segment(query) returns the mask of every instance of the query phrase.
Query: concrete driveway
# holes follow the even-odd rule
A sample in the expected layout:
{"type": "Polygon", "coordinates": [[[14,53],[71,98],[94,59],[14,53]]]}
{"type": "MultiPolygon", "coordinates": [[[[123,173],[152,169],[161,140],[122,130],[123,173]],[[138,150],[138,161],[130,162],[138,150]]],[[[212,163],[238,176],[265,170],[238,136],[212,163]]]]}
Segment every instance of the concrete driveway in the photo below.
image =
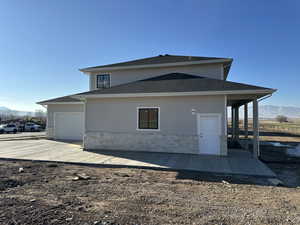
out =
{"type": "Polygon", "coordinates": [[[21,139],[38,138],[45,138],[46,136],[46,132],[19,132],[15,134],[11,133],[7,134],[6,133],[2,134],[0,134],[0,141],[3,140],[8,140],[21,139]]]}
{"type": "Polygon", "coordinates": [[[230,157],[223,157],[186,154],[160,153],[139,152],[127,151],[110,151],[106,150],[92,151],[83,151],[81,147],[80,143],[69,143],[43,139],[37,140],[26,140],[4,141],[0,141],[0,158],[52,161],[78,163],[99,164],[119,166],[147,167],[164,168],[179,170],[189,170],[205,172],[263,176],[274,177],[275,175],[267,166],[258,160],[251,157],[250,153],[243,151],[231,151],[230,157]]]}

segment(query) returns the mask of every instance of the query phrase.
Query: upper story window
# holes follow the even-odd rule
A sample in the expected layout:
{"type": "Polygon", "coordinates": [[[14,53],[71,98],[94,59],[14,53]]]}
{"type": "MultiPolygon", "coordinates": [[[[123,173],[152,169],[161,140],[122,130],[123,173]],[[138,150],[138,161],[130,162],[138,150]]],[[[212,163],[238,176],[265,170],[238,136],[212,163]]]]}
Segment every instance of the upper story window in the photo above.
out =
{"type": "Polygon", "coordinates": [[[101,75],[97,75],[96,86],[97,88],[102,89],[106,88],[110,88],[110,75],[108,74],[99,74],[101,75]]]}

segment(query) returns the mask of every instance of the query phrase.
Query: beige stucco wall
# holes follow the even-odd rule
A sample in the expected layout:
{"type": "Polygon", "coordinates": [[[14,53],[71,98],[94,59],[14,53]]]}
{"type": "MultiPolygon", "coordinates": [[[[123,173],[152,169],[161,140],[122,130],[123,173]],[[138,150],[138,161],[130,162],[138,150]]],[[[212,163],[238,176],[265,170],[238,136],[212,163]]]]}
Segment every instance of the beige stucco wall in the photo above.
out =
{"type": "Polygon", "coordinates": [[[54,113],[57,112],[84,112],[84,104],[55,104],[51,105],[51,104],[47,106],[47,126],[46,131],[48,139],[49,138],[53,138],[54,117],[54,113]]]}
{"type": "Polygon", "coordinates": [[[227,145],[225,135],[224,123],[225,115],[224,102],[225,96],[190,96],[188,97],[169,97],[135,98],[119,98],[87,99],[85,115],[87,119],[85,125],[86,132],[84,138],[84,147],[90,149],[118,149],[144,151],[160,151],[173,152],[192,153],[199,154],[196,119],[196,115],[192,115],[191,110],[196,109],[197,113],[220,113],[222,118],[221,143],[221,155],[227,155],[227,145]],[[137,107],[151,107],[154,106],[160,107],[160,131],[141,131],[137,130],[137,107]]]}
{"type": "Polygon", "coordinates": [[[101,72],[93,72],[90,76],[90,90],[96,89],[96,74],[110,74],[111,82],[111,86],[119,85],[139,80],[141,80],[157,76],[175,72],[184,73],[195,75],[203,76],[216,79],[223,79],[224,77],[223,64],[202,64],[200,65],[195,65],[170,67],[154,68],[140,69],[120,70],[101,72]]]}

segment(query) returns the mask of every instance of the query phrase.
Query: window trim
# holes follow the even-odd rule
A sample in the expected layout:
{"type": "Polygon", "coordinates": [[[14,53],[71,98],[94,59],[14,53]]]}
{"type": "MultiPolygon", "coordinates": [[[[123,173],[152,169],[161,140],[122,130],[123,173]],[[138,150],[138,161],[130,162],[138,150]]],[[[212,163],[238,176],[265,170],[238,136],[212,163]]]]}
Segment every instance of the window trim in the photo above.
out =
{"type": "MultiPolygon", "coordinates": [[[[97,74],[96,73],[95,78],[96,76],[95,83],[96,88],[95,86],[96,89],[102,89],[97,86],[99,85],[98,84],[98,76],[103,75],[108,75],[109,79],[109,87],[108,88],[112,87],[111,86],[111,74],[109,73],[103,73],[101,74],[97,74]]],[[[104,89],[107,89],[105,88],[101,88],[104,89]]]]}
{"type": "Polygon", "coordinates": [[[142,107],[137,107],[137,112],[136,110],[137,115],[136,119],[137,118],[136,122],[137,120],[136,126],[136,130],[141,131],[160,131],[160,107],[158,106],[140,106],[142,107]],[[158,128],[156,129],[140,129],[139,126],[139,109],[158,109],[158,128]]]}

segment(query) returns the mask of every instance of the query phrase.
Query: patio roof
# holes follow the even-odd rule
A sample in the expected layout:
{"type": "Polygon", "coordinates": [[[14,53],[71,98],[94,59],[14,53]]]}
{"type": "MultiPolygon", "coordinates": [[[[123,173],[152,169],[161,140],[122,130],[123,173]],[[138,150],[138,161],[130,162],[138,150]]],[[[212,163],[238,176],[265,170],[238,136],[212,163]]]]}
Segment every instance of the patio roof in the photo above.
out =
{"type": "Polygon", "coordinates": [[[255,93],[251,94],[235,94],[227,95],[227,106],[232,106],[236,107],[241,106],[250,102],[251,102],[256,99],[260,99],[267,96],[272,95],[272,93],[255,93]]]}

